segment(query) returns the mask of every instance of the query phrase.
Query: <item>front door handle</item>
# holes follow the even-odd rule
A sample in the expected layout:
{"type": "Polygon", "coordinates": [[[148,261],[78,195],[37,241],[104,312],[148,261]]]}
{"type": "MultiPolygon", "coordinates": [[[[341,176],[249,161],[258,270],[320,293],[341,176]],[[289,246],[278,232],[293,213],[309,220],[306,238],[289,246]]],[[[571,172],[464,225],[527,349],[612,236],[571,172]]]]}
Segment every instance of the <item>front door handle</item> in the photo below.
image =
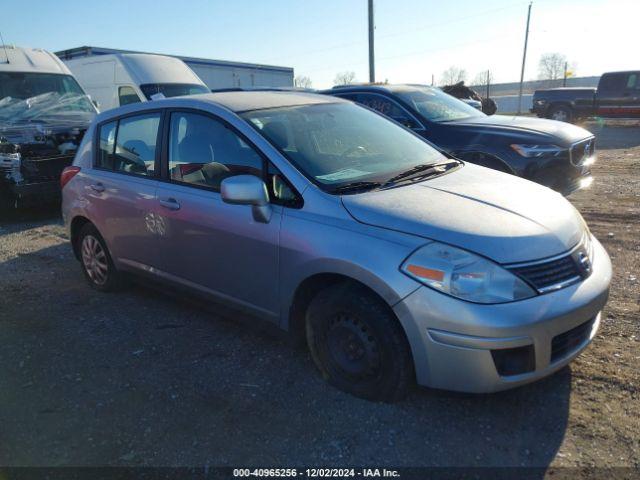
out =
{"type": "Polygon", "coordinates": [[[170,210],[178,210],[180,209],[180,205],[175,198],[168,198],[166,199],[160,199],[159,203],[160,203],[161,206],[170,210]]]}
{"type": "Polygon", "coordinates": [[[103,184],[99,182],[98,183],[90,185],[91,188],[96,192],[100,193],[104,192],[105,188],[103,184]]]}

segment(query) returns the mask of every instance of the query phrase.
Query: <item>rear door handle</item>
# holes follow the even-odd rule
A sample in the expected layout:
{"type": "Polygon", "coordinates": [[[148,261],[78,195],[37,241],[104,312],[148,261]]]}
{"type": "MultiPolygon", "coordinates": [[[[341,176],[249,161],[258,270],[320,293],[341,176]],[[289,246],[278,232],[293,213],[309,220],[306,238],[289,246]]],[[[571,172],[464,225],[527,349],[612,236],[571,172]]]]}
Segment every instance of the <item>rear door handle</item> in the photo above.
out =
{"type": "Polygon", "coordinates": [[[98,183],[90,185],[90,186],[94,191],[99,193],[104,192],[105,188],[103,184],[99,182],[98,183]]]}
{"type": "Polygon", "coordinates": [[[180,209],[180,205],[175,198],[168,198],[166,199],[160,199],[159,202],[161,206],[170,210],[178,210],[180,209]]]}

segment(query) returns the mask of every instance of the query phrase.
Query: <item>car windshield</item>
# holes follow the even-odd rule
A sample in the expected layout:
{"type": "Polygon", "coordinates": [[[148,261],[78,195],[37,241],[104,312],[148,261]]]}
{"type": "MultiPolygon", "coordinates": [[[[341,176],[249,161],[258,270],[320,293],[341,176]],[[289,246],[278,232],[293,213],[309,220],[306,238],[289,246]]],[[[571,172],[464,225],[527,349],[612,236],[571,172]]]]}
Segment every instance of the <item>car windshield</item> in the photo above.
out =
{"type": "Polygon", "coordinates": [[[0,72],[0,126],[17,125],[36,122],[52,124],[63,123],[89,123],[95,114],[96,109],[73,77],[68,75],[36,73],[6,72],[0,72]]]}
{"type": "Polygon", "coordinates": [[[459,120],[476,117],[486,116],[483,113],[462,101],[436,88],[423,87],[410,90],[397,92],[397,94],[402,100],[410,105],[428,120],[435,122],[443,122],[459,120]]]}
{"type": "Polygon", "coordinates": [[[61,95],[69,94],[84,95],[84,93],[74,78],[69,75],[34,73],[8,72],[0,72],[0,100],[10,97],[13,99],[25,99],[52,92],[61,95]]]}
{"type": "Polygon", "coordinates": [[[287,157],[306,175],[327,191],[335,191],[337,187],[358,183],[362,185],[368,182],[385,182],[399,174],[418,166],[430,165],[447,159],[441,153],[409,131],[373,112],[351,103],[318,104],[276,108],[244,112],[242,116],[287,157]]]}
{"type": "Polygon", "coordinates": [[[167,98],[179,96],[184,96],[211,92],[206,86],[197,84],[176,84],[172,83],[170,84],[145,84],[140,86],[141,90],[148,100],[151,100],[153,95],[160,94],[167,98]]]}

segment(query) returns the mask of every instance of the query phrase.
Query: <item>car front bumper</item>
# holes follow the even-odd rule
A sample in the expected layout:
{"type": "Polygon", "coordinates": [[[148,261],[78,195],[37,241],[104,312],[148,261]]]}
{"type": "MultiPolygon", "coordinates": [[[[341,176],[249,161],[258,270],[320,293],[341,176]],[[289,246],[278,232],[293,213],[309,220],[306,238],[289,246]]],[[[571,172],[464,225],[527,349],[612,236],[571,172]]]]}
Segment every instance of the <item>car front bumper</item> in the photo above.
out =
{"type": "Polygon", "coordinates": [[[562,368],[586,348],[596,334],[600,320],[600,313],[607,300],[612,271],[609,257],[600,243],[594,237],[593,273],[586,279],[569,287],[521,301],[492,305],[475,304],[454,298],[422,286],[393,307],[405,330],[412,350],[417,380],[420,385],[443,389],[476,393],[487,393],[511,388],[540,379],[562,368]],[[505,353],[530,351],[532,356],[530,368],[526,372],[513,374],[499,374],[495,352],[505,353]]]}

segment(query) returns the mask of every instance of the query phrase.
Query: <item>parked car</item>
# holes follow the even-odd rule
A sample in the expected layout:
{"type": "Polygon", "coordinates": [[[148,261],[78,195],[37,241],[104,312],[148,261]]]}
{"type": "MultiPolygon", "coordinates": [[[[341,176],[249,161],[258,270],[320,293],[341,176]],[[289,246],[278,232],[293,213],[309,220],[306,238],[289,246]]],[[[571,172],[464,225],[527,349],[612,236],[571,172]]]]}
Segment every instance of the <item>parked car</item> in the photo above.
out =
{"type": "Polygon", "coordinates": [[[611,265],[607,253],[589,231],[579,213],[561,195],[523,179],[460,161],[439,152],[412,132],[361,106],[329,96],[297,92],[221,92],[131,105],[99,114],[73,164],[63,174],[63,215],[75,253],[90,285],[101,292],[119,288],[124,272],[142,275],[221,301],[267,319],[307,340],[314,362],[331,385],[364,398],[390,401],[401,397],[415,378],[420,385],[461,391],[488,392],[510,388],[545,377],[573,360],[594,338],[609,291],[611,265]]]}
{"type": "Polygon", "coordinates": [[[59,201],[60,193],[59,180],[62,170],[71,163],[85,131],[97,112],[94,106],[69,71],[57,57],[43,49],[23,48],[8,45],[0,48],[7,60],[0,64],[0,208],[34,205],[59,201]]]}
{"type": "Polygon", "coordinates": [[[64,61],[65,63],[85,89],[98,104],[102,111],[133,103],[148,101],[159,98],[206,93],[210,91],[204,83],[183,61],[173,57],[151,54],[122,54],[81,57],[64,61]]]}
{"type": "Polygon", "coordinates": [[[541,117],[568,122],[587,117],[622,118],[640,118],[640,71],[627,71],[625,72],[610,72],[602,75],[597,88],[558,88],[535,90],[533,98],[533,105],[531,112],[541,117]]]}
{"type": "Polygon", "coordinates": [[[582,128],[548,120],[497,115],[488,116],[436,88],[416,85],[362,85],[356,86],[335,87],[323,93],[351,100],[378,111],[407,127],[445,151],[460,159],[531,180],[568,195],[576,190],[590,185],[592,181],[590,167],[595,160],[595,140],[593,134],[582,128]]]}

